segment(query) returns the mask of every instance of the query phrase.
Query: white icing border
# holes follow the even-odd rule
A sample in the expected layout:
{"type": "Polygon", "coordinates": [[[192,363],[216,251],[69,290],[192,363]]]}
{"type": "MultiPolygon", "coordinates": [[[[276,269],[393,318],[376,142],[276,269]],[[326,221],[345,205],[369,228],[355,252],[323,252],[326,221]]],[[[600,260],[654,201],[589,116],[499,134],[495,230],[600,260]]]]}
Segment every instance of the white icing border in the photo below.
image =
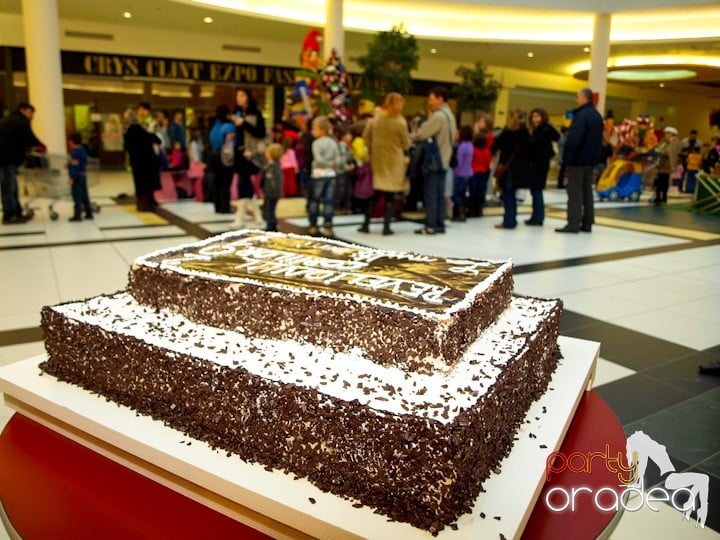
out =
{"type": "Polygon", "coordinates": [[[230,368],[240,367],[257,376],[277,382],[310,388],[345,401],[355,400],[375,410],[401,415],[410,414],[448,424],[463,410],[473,407],[492,386],[508,362],[528,347],[530,341],[535,339],[537,329],[558,301],[514,297],[509,308],[470,347],[467,353],[451,369],[441,363],[434,374],[407,373],[396,367],[381,366],[366,358],[358,347],[346,353],[335,353],[329,349],[305,343],[249,338],[242,333],[198,324],[167,310],[157,311],[137,303],[129,293],[123,292],[112,296],[99,296],[85,301],[59,305],[52,308],[70,319],[99,327],[109,332],[130,336],[168,351],[170,357],[185,354],[230,368]]]}
{"type": "MultiPolygon", "coordinates": [[[[196,242],[158,250],[137,258],[132,267],[143,266],[168,270],[182,275],[195,276],[222,281],[247,284],[268,288],[268,283],[257,279],[228,276],[220,277],[216,274],[163,266],[162,262],[153,262],[148,259],[164,256],[190,248],[200,248],[207,245],[247,235],[260,237],[265,236],[285,237],[323,242],[336,245],[343,248],[352,248],[384,254],[393,257],[412,257],[418,254],[377,249],[332,239],[308,237],[301,235],[251,230],[231,231],[196,242]]],[[[513,262],[489,260],[483,262],[500,265],[495,271],[467,292],[464,298],[439,313],[415,307],[406,306],[386,300],[363,297],[349,293],[322,291],[301,286],[284,287],[280,284],[272,284],[272,288],[314,297],[327,297],[346,300],[366,304],[371,304],[396,310],[408,312],[437,321],[448,321],[454,313],[469,308],[477,296],[486,290],[507,272],[512,270],[513,262]]],[[[475,260],[473,259],[454,259],[442,257],[426,256],[442,260],[475,260]]]]}

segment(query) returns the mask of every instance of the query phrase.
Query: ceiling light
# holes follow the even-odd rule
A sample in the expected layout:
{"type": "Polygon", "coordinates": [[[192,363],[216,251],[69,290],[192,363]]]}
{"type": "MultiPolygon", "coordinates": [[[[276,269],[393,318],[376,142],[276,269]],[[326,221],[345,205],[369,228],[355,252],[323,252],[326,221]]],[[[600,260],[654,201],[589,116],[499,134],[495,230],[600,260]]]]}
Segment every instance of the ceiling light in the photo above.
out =
{"type": "Polygon", "coordinates": [[[591,49],[589,48],[591,47],[584,47],[582,52],[589,53],[591,49]]]}
{"type": "MultiPolygon", "coordinates": [[[[458,1],[448,2],[413,2],[411,11],[407,7],[407,2],[382,2],[382,17],[378,16],[378,2],[352,0],[343,3],[343,26],[345,30],[366,32],[387,31],[388,21],[403,21],[406,29],[417,38],[432,38],[481,41],[514,41],[526,43],[591,43],[593,38],[594,16],[592,10],[561,13],[554,9],[534,7],[541,2],[518,1],[514,4],[532,6],[532,10],[519,10],[513,7],[503,7],[507,2],[486,2],[497,7],[469,10],[468,5],[476,5],[483,2],[458,1]],[[442,5],[442,18],[438,14],[438,5],[442,5]]],[[[697,39],[706,38],[712,40],[717,38],[718,3],[705,0],[706,8],[686,11],[657,9],[614,13],[612,17],[611,42],[697,39]]],[[[177,2],[198,6],[212,6],[229,12],[251,14],[256,17],[278,19],[309,26],[325,24],[325,0],[309,0],[305,2],[286,0],[173,0],[177,2]]],[[[587,4],[612,5],[624,3],[616,0],[606,0],[587,4]]],[[[672,2],[645,0],[644,4],[672,4],[672,2]]],[[[545,5],[576,4],[554,0],[545,5]]]]}
{"type": "Polygon", "coordinates": [[[528,52],[527,55],[528,58],[532,58],[534,57],[534,53],[532,52],[528,52]]]}
{"type": "Polygon", "coordinates": [[[214,22],[213,18],[208,16],[207,16],[203,18],[203,22],[209,24],[214,22]]]}
{"type": "Polygon", "coordinates": [[[132,15],[129,11],[127,11],[123,13],[123,17],[127,19],[129,19],[133,16],[132,15]]]}
{"type": "Polygon", "coordinates": [[[437,49],[433,48],[431,48],[430,51],[432,54],[436,54],[437,53],[437,49]]]}
{"type": "Polygon", "coordinates": [[[662,88],[666,87],[665,86],[665,83],[661,83],[658,85],[662,88]]]}
{"type": "Polygon", "coordinates": [[[642,68],[638,67],[634,69],[618,70],[610,71],[607,76],[610,80],[631,81],[655,81],[690,79],[698,74],[692,70],[680,69],[662,69],[642,68]]]}

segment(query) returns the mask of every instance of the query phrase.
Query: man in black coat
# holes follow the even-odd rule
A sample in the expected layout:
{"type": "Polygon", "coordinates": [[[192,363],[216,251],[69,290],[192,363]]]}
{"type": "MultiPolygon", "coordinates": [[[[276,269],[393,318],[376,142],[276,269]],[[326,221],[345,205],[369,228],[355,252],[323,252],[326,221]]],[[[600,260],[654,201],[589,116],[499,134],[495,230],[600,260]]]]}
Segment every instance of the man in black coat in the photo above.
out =
{"type": "Polygon", "coordinates": [[[563,154],[563,162],[566,166],[568,199],[567,214],[567,226],[555,230],[560,233],[578,233],[579,231],[590,232],[594,221],[593,194],[593,168],[601,161],[603,153],[603,137],[604,123],[602,117],[593,105],[593,93],[591,89],[586,88],[578,92],[576,99],[578,106],[573,112],[572,122],[568,132],[563,154]]]}
{"type": "Polygon", "coordinates": [[[30,122],[34,115],[35,109],[31,104],[23,102],[18,105],[17,109],[0,122],[0,185],[2,193],[3,224],[25,223],[29,218],[23,216],[22,209],[18,198],[17,175],[17,168],[24,161],[26,152],[31,148],[42,146],[42,144],[31,130],[30,122]]]}

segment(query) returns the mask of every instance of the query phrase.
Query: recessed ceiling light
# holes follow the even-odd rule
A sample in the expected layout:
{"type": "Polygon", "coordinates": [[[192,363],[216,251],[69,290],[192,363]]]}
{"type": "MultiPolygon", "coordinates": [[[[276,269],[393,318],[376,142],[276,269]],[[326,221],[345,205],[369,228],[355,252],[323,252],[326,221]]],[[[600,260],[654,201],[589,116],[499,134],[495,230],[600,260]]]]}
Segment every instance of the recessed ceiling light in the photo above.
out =
{"type": "Polygon", "coordinates": [[[123,17],[127,19],[130,19],[132,16],[133,15],[129,12],[127,11],[123,13],[123,17]]]}
{"type": "Polygon", "coordinates": [[[436,54],[437,53],[437,49],[433,48],[431,48],[430,51],[432,54],[436,54]]]}
{"type": "Polygon", "coordinates": [[[527,55],[528,58],[532,58],[534,57],[534,53],[532,52],[528,52],[527,55]]]}
{"type": "Polygon", "coordinates": [[[660,82],[659,87],[663,88],[665,87],[665,83],[661,83],[660,82]]]}
{"type": "Polygon", "coordinates": [[[209,24],[214,22],[213,18],[208,16],[203,18],[203,22],[209,24]]]}
{"type": "Polygon", "coordinates": [[[584,47],[583,50],[583,52],[587,53],[591,51],[590,47],[584,47]]]}

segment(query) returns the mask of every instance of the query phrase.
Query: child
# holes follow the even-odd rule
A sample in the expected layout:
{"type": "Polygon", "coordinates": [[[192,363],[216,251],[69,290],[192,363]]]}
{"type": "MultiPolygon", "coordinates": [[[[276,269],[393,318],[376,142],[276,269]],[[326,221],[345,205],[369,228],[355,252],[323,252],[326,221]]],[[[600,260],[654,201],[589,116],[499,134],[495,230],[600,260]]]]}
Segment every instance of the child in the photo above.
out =
{"type": "Polygon", "coordinates": [[[279,160],[280,165],[282,172],[282,177],[283,195],[288,196],[297,196],[299,193],[297,178],[299,167],[297,157],[294,149],[295,139],[286,135],[282,140],[283,153],[279,160]]]}
{"type": "Polygon", "coordinates": [[[205,163],[203,161],[203,153],[204,149],[200,129],[193,129],[191,132],[191,139],[188,148],[188,156],[189,162],[188,175],[191,179],[200,178],[204,176],[205,163]]]}
{"type": "Polygon", "coordinates": [[[492,157],[487,134],[480,132],[475,135],[473,142],[473,147],[472,166],[473,174],[470,179],[469,186],[469,202],[468,213],[469,217],[482,217],[485,203],[489,176],[492,161],[492,157]]]}
{"type": "Polygon", "coordinates": [[[184,155],[183,154],[181,144],[180,142],[175,142],[171,151],[169,165],[170,169],[177,170],[183,168],[184,155]]]}
{"type": "Polygon", "coordinates": [[[692,149],[688,155],[686,161],[687,167],[685,187],[685,192],[690,193],[694,193],[697,179],[697,174],[701,168],[703,159],[701,153],[696,149],[692,149]]]}
{"type": "Polygon", "coordinates": [[[93,219],[93,215],[88,193],[86,169],[87,163],[87,154],[82,144],[82,136],[78,133],[74,133],[71,137],[70,143],[71,151],[68,167],[69,171],[69,179],[67,184],[71,186],[71,191],[74,204],[74,216],[68,220],[74,222],[80,222],[83,220],[82,215],[82,211],[84,207],[86,219],[93,219]]]}
{"type": "Polygon", "coordinates": [[[352,192],[356,205],[353,206],[353,212],[359,212],[364,213],[365,209],[365,205],[369,203],[369,199],[373,194],[371,174],[369,159],[369,151],[366,140],[363,137],[365,126],[361,121],[352,126],[351,130],[352,140],[351,144],[352,158],[354,165],[354,173],[351,179],[352,185],[352,192]]]}
{"type": "Polygon", "coordinates": [[[324,218],[322,233],[326,237],[333,237],[332,225],[334,194],[336,175],[336,169],[339,159],[338,147],[334,139],[330,137],[331,124],[326,116],[318,116],[312,121],[311,130],[314,140],[311,145],[312,155],[312,165],[309,192],[308,210],[310,227],[308,231],[309,235],[317,235],[319,231],[317,224],[321,204],[324,218]]]}
{"type": "Polygon", "coordinates": [[[279,162],[283,153],[283,146],[274,142],[267,149],[265,155],[267,163],[263,168],[260,175],[260,186],[264,194],[264,205],[267,223],[266,231],[277,231],[277,223],[276,210],[279,199],[282,195],[283,174],[279,162]]]}
{"type": "Polygon", "coordinates": [[[472,163],[473,151],[473,143],[472,145],[473,131],[470,125],[465,125],[460,128],[459,135],[459,143],[457,149],[457,164],[454,169],[452,201],[453,199],[452,217],[452,221],[457,222],[462,222],[466,220],[466,214],[468,203],[467,192],[470,179],[473,175],[472,163]]]}
{"type": "Polygon", "coordinates": [[[347,214],[351,213],[351,204],[352,188],[351,175],[355,167],[352,155],[351,145],[353,137],[350,130],[340,126],[335,132],[337,139],[339,158],[336,183],[336,195],[335,200],[336,210],[338,213],[347,214]]]}

